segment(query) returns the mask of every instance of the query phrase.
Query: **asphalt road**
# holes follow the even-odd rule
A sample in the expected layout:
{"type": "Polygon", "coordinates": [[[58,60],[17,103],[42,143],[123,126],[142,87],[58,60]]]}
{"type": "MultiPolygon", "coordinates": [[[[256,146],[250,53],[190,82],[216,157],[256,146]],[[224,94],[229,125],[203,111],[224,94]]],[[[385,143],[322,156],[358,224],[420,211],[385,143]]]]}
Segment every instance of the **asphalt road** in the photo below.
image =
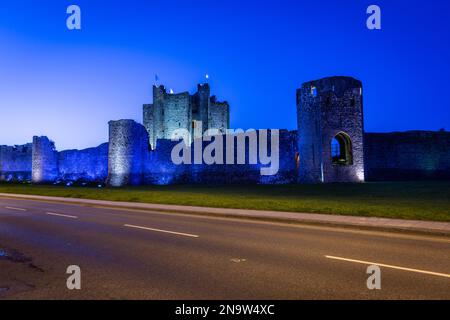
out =
{"type": "Polygon", "coordinates": [[[93,207],[14,199],[0,199],[0,299],[257,299],[450,299],[450,238],[303,225],[294,225],[143,211],[93,207]],[[367,267],[371,264],[381,265],[381,290],[368,290],[367,285],[367,267]],[[67,290],[67,267],[75,264],[81,268],[81,290],[67,290]]]}

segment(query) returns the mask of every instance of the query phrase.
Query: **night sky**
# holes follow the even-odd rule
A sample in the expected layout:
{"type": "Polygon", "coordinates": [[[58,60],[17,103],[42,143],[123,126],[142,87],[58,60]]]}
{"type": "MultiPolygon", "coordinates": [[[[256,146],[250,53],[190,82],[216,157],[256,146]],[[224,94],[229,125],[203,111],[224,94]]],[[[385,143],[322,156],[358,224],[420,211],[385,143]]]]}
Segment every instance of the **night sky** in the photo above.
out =
{"type": "Polygon", "coordinates": [[[81,148],[95,146],[108,140],[108,121],[126,118],[142,122],[142,104],[152,102],[151,90],[156,73],[169,90],[194,92],[198,83],[204,81],[204,74],[209,73],[213,94],[231,104],[231,124],[233,128],[296,128],[295,91],[304,82],[332,75],[348,75],[360,79],[364,83],[365,123],[367,132],[401,131],[415,129],[431,130],[450,129],[450,0],[409,1],[395,0],[252,1],[248,0],[170,1],[136,0],[122,1],[76,0],[70,2],[58,0],[0,0],[0,144],[22,144],[31,141],[33,135],[47,135],[55,141],[58,149],[81,148]],[[82,12],[82,31],[69,31],[66,27],[66,7],[72,4],[80,5],[82,12]],[[366,28],[366,8],[371,4],[378,4],[382,10],[382,31],[371,31],[366,28]]]}

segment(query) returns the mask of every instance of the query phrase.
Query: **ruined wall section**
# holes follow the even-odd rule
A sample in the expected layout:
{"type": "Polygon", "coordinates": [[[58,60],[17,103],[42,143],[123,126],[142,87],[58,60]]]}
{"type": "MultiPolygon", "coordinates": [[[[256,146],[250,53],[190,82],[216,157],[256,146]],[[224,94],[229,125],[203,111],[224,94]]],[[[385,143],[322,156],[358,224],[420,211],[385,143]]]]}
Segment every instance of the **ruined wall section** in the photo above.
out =
{"type": "Polygon", "coordinates": [[[108,173],[108,153],[109,147],[107,142],[97,147],[81,150],[66,150],[58,153],[58,179],[67,182],[87,182],[85,183],[94,182],[103,183],[106,181],[108,173]]]}
{"type": "Polygon", "coordinates": [[[151,185],[165,185],[189,183],[190,165],[175,165],[173,162],[171,157],[173,148],[179,143],[178,141],[162,140],[158,140],[158,145],[157,149],[150,152],[148,159],[145,164],[144,179],[144,184],[151,185]]]}
{"type": "MultiPolygon", "coordinates": [[[[266,165],[262,165],[259,156],[259,139],[257,145],[257,164],[250,164],[249,145],[248,140],[246,143],[245,164],[238,164],[238,137],[242,135],[245,139],[245,134],[241,133],[227,136],[233,138],[234,142],[221,135],[216,137],[223,140],[222,160],[224,164],[207,164],[202,160],[201,164],[194,163],[196,145],[201,145],[202,154],[205,149],[214,142],[215,137],[209,142],[198,140],[193,143],[187,152],[191,155],[192,164],[188,165],[182,164],[177,166],[172,162],[171,155],[173,147],[179,143],[171,141],[165,140],[158,141],[158,147],[150,153],[150,157],[145,170],[145,184],[182,184],[184,183],[195,184],[273,184],[294,183],[297,179],[297,165],[296,161],[297,147],[297,135],[296,131],[281,130],[279,133],[280,145],[279,170],[277,174],[272,176],[265,176],[261,175],[261,167],[269,167],[266,165]],[[234,155],[233,160],[233,164],[226,164],[226,155],[232,148],[234,155]]],[[[269,130],[269,137],[267,142],[268,150],[272,149],[270,137],[271,131],[269,130]]]]}
{"type": "Polygon", "coordinates": [[[31,180],[32,162],[32,145],[30,142],[29,144],[12,146],[0,146],[0,181],[6,181],[11,182],[15,181],[19,182],[31,180]]]}
{"type": "MultiPolygon", "coordinates": [[[[260,170],[261,167],[259,163],[253,164],[249,161],[250,157],[248,152],[249,148],[249,143],[245,133],[238,133],[234,134],[230,134],[226,137],[222,135],[211,137],[212,141],[210,142],[198,140],[195,143],[202,146],[202,154],[210,144],[215,143],[214,139],[222,139],[223,145],[222,151],[223,157],[221,158],[223,164],[207,164],[203,162],[201,164],[193,163],[190,167],[189,183],[196,184],[228,184],[251,183],[255,184],[259,183],[261,177],[260,170]],[[244,137],[241,139],[245,140],[246,147],[245,160],[246,164],[238,164],[238,142],[239,136],[244,137]],[[232,160],[233,158],[232,164],[227,163],[227,153],[233,154],[232,160]]],[[[194,160],[195,155],[195,144],[193,144],[191,153],[194,160]]]]}
{"type": "Polygon", "coordinates": [[[49,183],[53,182],[57,180],[59,175],[58,168],[58,154],[55,148],[55,144],[47,137],[38,137],[33,137],[32,154],[32,179],[33,183],[49,183]]]}
{"type": "Polygon", "coordinates": [[[306,83],[297,91],[299,148],[300,167],[299,178],[300,182],[309,183],[354,182],[364,182],[364,133],[363,112],[362,85],[360,81],[349,77],[332,77],[306,83]],[[332,161],[332,140],[340,133],[349,138],[351,160],[345,164],[337,164],[332,161]]]}
{"type": "MultiPolygon", "coordinates": [[[[280,161],[279,165],[280,169],[277,175],[273,176],[261,176],[259,183],[264,184],[287,184],[296,183],[298,179],[299,168],[298,155],[298,135],[296,130],[294,131],[280,130],[279,143],[279,161],[280,161]]],[[[270,142],[268,147],[271,148],[270,142]]]]}
{"type": "Polygon", "coordinates": [[[410,131],[408,132],[378,133],[366,133],[365,138],[366,177],[370,181],[405,180],[421,180],[432,179],[437,180],[450,179],[450,132],[442,131],[438,132],[424,131],[410,131]]]}
{"type": "Polygon", "coordinates": [[[149,158],[150,148],[148,134],[144,126],[132,120],[122,120],[118,121],[113,121],[109,122],[109,137],[108,168],[108,176],[107,183],[112,186],[117,187],[129,185],[138,185],[143,183],[144,169],[149,158]]]}

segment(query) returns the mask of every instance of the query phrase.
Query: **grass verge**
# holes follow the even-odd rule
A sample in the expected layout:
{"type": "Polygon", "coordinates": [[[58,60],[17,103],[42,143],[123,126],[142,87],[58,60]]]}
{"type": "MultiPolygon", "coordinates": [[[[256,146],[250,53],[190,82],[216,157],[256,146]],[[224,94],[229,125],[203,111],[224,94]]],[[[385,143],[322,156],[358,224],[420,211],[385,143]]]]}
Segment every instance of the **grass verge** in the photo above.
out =
{"type": "Polygon", "coordinates": [[[195,206],[268,210],[309,213],[318,213],[375,217],[439,221],[450,221],[450,182],[385,182],[381,183],[347,184],[313,185],[282,185],[278,186],[266,185],[195,186],[191,185],[161,186],[154,186],[112,189],[108,188],[67,187],[36,185],[0,184],[0,193],[9,193],[104,200],[165,204],[188,205],[195,206]]]}

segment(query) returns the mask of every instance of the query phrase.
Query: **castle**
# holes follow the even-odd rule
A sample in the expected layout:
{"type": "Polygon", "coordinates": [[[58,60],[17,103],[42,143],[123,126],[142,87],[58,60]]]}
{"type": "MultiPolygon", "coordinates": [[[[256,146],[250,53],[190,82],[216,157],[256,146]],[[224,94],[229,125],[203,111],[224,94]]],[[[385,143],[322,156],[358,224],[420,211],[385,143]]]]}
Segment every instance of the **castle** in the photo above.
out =
{"type": "Polygon", "coordinates": [[[167,92],[164,86],[153,86],[153,103],[143,105],[143,125],[131,120],[110,121],[109,126],[109,142],[91,149],[57,151],[53,142],[47,137],[34,137],[32,143],[20,146],[0,146],[0,181],[27,181],[68,185],[77,184],[85,185],[92,183],[117,187],[129,185],[191,183],[225,184],[230,183],[269,184],[354,182],[391,180],[450,179],[450,134],[446,132],[417,131],[386,133],[368,133],[364,132],[363,109],[363,87],[361,82],[351,77],[331,77],[305,83],[297,91],[298,130],[268,130],[268,136],[279,138],[279,170],[273,175],[262,175],[260,170],[266,166],[260,154],[254,160],[250,154],[241,155],[244,162],[234,161],[229,165],[222,161],[215,163],[174,164],[171,157],[173,149],[179,142],[171,140],[178,129],[183,129],[190,134],[187,149],[193,156],[196,151],[190,144],[200,143],[201,150],[206,150],[220,134],[226,135],[225,143],[219,147],[226,152],[231,150],[235,161],[239,157],[234,141],[241,140],[248,144],[251,137],[257,137],[257,144],[248,147],[260,152],[262,142],[267,143],[270,151],[272,140],[261,141],[260,131],[230,134],[230,105],[226,102],[220,102],[211,94],[209,84],[200,84],[195,94],[167,92]],[[202,140],[203,133],[215,128],[215,138],[202,140]]]}
{"type": "Polygon", "coordinates": [[[157,141],[163,139],[171,139],[175,130],[183,128],[189,131],[190,135],[193,139],[200,138],[209,129],[217,129],[220,133],[225,134],[230,125],[230,119],[229,106],[227,102],[218,102],[215,96],[211,96],[209,84],[198,84],[198,91],[192,96],[187,92],[176,94],[166,92],[165,86],[153,86],[153,104],[148,104],[144,105],[143,120],[143,124],[149,134],[150,145],[152,149],[156,149],[157,141]]]}

